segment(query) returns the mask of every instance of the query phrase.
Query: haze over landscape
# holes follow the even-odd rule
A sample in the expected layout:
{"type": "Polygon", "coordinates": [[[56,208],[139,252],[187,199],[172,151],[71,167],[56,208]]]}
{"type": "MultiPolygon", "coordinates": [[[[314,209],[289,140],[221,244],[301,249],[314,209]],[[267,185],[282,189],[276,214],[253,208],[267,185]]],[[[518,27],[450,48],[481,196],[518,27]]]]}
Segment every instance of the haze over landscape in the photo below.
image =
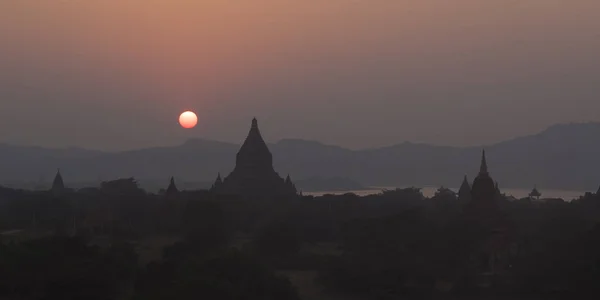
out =
{"type": "MultiPolygon", "coordinates": [[[[159,147],[120,152],[103,152],[77,148],[53,149],[0,145],[0,164],[4,166],[0,171],[0,182],[32,187],[47,188],[56,172],[56,167],[60,166],[66,181],[72,185],[96,184],[109,178],[134,177],[140,179],[143,185],[152,189],[164,188],[169,176],[174,176],[183,182],[196,182],[189,187],[210,187],[218,173],[227,174],[232,171],[235,164],[234,158],[240,147],[238,143],[228,143],[202,139],[191,139],[181,145],[170,147],[159,147]]],[[[268,145],[273,154],[275,168],[283,176],[290,174],[297,180],[344,178],[356,181],[364,186],[438,186],[457,187],[465,174],[472,181],[478,169],[481,147],[453,147],[411,143],[402,143],[391,146],[357,151],[308,140],[286,139],[268,145]]],[[[545,189],[559,189],[583,191],[594,191],[598,188],[597,167],[600,163],[600,140],[600,123],[579,123],[553,126],[535,135],[522,137],[488,145],[486,149],[495,179],[505,188],[530,188],[535,185],[545,189]]],[[[322,186],[326,190],[338,188],[334,186],[322,186]]],[[[349,189],[357,189],[350,184],[349,189]]]]}
{"type": "Polygon", "coordinates": [[[217,299],[222,300],[474,300],[600,299],[600,119],[600,0],[4,0],[0,0],[0,299],[43,300],[171,300],[217,299]]]}
{"type": "Polygon", "coordinates": [[[125,150],[178,145],[193,137],[237,143],[244,138],[247,121],[257,116],[270,142],[293,137],[352,149],[364,149],[388,146],[407,141],[449,146],[478,146],[533,134],[559,123],[599,121],[600,43],[599,1],[565,1],[543,0],[513,1],[444,0],[416,1],[351,1],[345,0],[309,1],[251,0],[228,1],[214,0],[40,1],[1,1],[0,7],[0,141],[8,144],[53,147],[75,146],[95,150],[125,150]],[[195,130],[183,131],[177,124],[177,115],[188,108],[197,112],[200,120],[195,130]]]}

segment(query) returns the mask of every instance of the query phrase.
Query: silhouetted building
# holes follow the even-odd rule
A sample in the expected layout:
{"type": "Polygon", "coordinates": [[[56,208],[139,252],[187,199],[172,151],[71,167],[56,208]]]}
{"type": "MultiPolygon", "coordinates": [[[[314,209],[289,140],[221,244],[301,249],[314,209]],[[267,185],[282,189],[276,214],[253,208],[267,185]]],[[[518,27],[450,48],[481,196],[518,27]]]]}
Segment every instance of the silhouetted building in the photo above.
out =
{"type": "Polygon", "coordinates": [[[473,183],[471,195],[472,199],[467,205],[465,212],[465,216],[471,227],[476,230],[478,239],[477,246],[472,253],[471,260],[471,266],[476,274],[479,274],[477,279],[481,285],[489,285],[492,279],[507,272],[510,264],[510,259],[513,254],[515,245],[513,241],[513,234],[512,225],[506,216],[499,208],[499,201],[501,201],[500,192],[497,185],[489,174],[485,152],[483,150],[480,171],[473,183]]]}
{"type": "Polygon", "coordinates": [[[480,167],[480,171],[478,175],[475,179],[472,186],[471,193],[472,200],[471,203],[472,204],[479,207],[488,206],[495,206],[496,185],[493,179],[489,175],[485,151],[485,149],[482,154],[482,158],[480,167]]]}
{"type": "Polygon", "coordinates": [[[253,119],[250,131],[245,141],[237,154],[235,169],[219,184],[220,175],[217,179],[213,187],[213,191],[218,194],[237,195],[247,197],[263,197],[292,196],[297,194],[296,188],[288,177],[287,181],[282,178],[275,171],[273,167],[273,160],[272,155],[263,139],[259,130],[257,120],[253,119]]]}
{"type": "Polygon", "coordinates": [[[218,173],[217,179],[216,179],[214,184],[212,186],[211,190],[220,190],[222,186],[223,182],[222,178],[220,173],[218,173]]]}
{"type": "Polygon", "coordinates": [[[51,192],[52,192],[54,196],[59,196],[65,193],[65,187],[63,179],[59,169],[56,174],[52,185],[51,192]]]}
{"type": "Polygon", "coordinates": [[[539,201],[539,197],[540,198],[542,194],[538,191],[536,186],[534,186],[533,190],[529,193],[529,197],[532,198],[538,199],[539,201]]]}
{"type": "Polygon", "coordinates": [[[172,196],[177,194],[179,191],[176,186],[175,182],[174,177],[171,177],[169,186],[168,187],[166,191],[166,195],[168,196],[172,196]]]}
{"type": "Polygon", "coordinates": [[[462,203],[467,203],[471,201],[471,187],[469,183],[466,175],[465,175],[462,183],[458,192],[459,201],[462,203]]]}
{"type": "Polygon", "coordinates": [[[285,180],[286,188],[291,191],[294,191],[295,194],[297,190],[295,185],[292,181],[290,175],[288,174],[285,180]]]}
{"type": "Polygon", "coordinates": [[[456,193],[450,189],[443,186],[440,186],[435,193],[433,198],[431,199],[447,199],[451,198],[456,199],[456,193]]]}

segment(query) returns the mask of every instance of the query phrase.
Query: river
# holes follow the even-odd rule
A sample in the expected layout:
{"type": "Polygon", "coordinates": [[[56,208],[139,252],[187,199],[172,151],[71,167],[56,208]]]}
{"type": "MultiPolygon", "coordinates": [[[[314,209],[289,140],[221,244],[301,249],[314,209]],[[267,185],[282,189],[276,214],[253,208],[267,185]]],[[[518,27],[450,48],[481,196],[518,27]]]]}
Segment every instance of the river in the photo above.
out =
{"type": "MultiPolygon", "coordinates": [[[[372,187],[368,189],[345,191],[332,191],[310,192],[303,193],[306,195],[319,196],[327,194],[341,195],[347,193],[353,193],[360,196],[365,196],[379,193],[385,189],[391,190],[396,189],[393,187],[372,187]]],[[[585,194],[586,191],[564,190],[553,189],[541,190],[542,198],[561,198],[568,201],[576,199],[585,194]]],[[[507,189],[501,189],[501,193],[518,198],[516,199],[527,197],[531,190],[532,189],[505,188],[507,189]]],[[[439,187],[423,187],[421,190],[425,197],[432,197],[439,187]]],[[[452,191],[458,191],[458,188],[451,188],[452,191]]],[[[587,191],[588,193],[593,191],[587,191]]]]}

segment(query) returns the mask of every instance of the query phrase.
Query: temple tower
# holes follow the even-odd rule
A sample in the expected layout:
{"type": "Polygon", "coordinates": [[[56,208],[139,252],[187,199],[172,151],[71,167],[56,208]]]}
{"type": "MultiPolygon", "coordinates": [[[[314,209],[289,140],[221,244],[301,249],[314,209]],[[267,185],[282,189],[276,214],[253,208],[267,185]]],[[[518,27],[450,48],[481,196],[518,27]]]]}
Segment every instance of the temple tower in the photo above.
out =
{"type": "Polygon", "coordinates": [[[297,191],[295,184],[292,181],[290,175],[288,174],[285,180],[286,189],[287,189],[294,192],[295,194],[297,191]]]}
{"type": "Polygon", "coordinates": [[[472,202],[485,203],[493,203],[495,198],[496,192],[496,185],[494,181],[490,176],[488,169],[485,150],[483,150],[480,169],[478,176],[475,179],[473,183],[471,195],[472,197],[472,202]]]}
{"type": "Polygon", "coordinates": [[[60,169],[58,169],[54,179],[53,182],[52,186],[51,191],[54,196],[60,196],[64,194],[65,188],[64,182],[61,174],[60,169]]]}
{"type": "Polygon", "coordinates": [[[458,192],[459,201],[464,204],[465,204],[471,201],[471,187],[469,183],[466,174],[463,179],[463,181],[458,192]]]}
{"type": "Polygon", "coordinates": [[[176,195],[179,191],[176,186],[175,182],[174,177],[171,177],[169,186],[168,187],[166,191],[166,195],[173,196],[171,195],[176,195]]]}
{"type": "Polygon", "coordinates": [[[276,173],[273,167],[273,160],[272,155],[260,132],[257,119],[255,117],[252,121],[250,130],[236,157],[236,165],[233,171],[220,183],[220,174],[213,186],[213,191],[218,194],[225,194],[242,196],[247,197],[262,197],[285,196],[296,195],[296,190],[290,178],[288,183],[276,173]]]}
{"type": "Polygon", "coordinates": [[[507,218],[498,205],[500,200],[498,184],[493,180],[489,174],[485,150],[482,154],[480,170],[478,175],[473,182],[471,193],[471,201],[466,205],[465,217],[469,227],[478,232],[475,237],[478,241],[478,245],[471,254],[473,270],[481,277],[477,278],[484,280],[478,284],[488,285],[487,280],[495,276],[501,275],[507,273],[514,244],[514,234],[511,222],[507,218]]]}

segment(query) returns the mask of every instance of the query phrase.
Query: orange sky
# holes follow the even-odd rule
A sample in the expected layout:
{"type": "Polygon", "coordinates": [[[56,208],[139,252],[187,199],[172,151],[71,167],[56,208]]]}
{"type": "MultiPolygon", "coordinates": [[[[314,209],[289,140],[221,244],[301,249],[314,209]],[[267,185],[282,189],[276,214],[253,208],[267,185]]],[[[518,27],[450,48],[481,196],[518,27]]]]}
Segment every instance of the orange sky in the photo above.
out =
{"type": "MultiPolygon", "coordinates": [[[[164,139],[182,136],[176,129],[162,129],[172,115],[186,109],[201,110],[202,136],[232,140],[240,139],[239,126],[246,126],[247,118],[258,114],[275,124],[291,120],[302,122],[297,113],[307,114],[319,110],[313,123],[282,128],[273,124],[273,139],[289,136],[315,139],[356,147],[388,144],[407,139],[447,144],[471,144],[488,142],[538,130],[552,123],[594,119],[589,110],[596,108],[588,94],[582,96],[577,110],[563,103],[544,102],[535,90],[513,95],[498,86],[542,86],[573,81],[569,89],[598,79],[600,44],[600,1],[572,0],[483,1],[479,0],[202,0],[20,0],[0,2],[0,62],[6,69],[0,76],[4,81],[32,86],[44,91],[63,88],[68,95],[76,94],[76,84],[83,90],[89,85],[119,96],[43,99],[65,105],[75,102],[115,109],[118,103],[126,111],[142,110],[147,127],[130,129],[141,138],[122,147],[132,147],[158,143],[149,135],[159,129],[164,139]],[[510,114],[511,108],[497,100],[484,100],[475,95],[460,96],[489,87],[508,101],[523,103],[524,110],[544,104],[555,111],[551,116],[508,127],[492,124],[487,133],[467,132],[464,137],[452,136],[450,131],[423,128],[416,132],[401,129],[389,130],[385,126],[405,127],[416,120],[431,115],[432,107],[463,106],[476,110],[485,105],[510,114]],[[348,119],[365,118],[363,127],[328,118],[342,107],[348,119]],[[406,123],[396,120],[398,116],[386,111],[407,110],[406,123]],[[330,131],[319,130],[328,123],[330,131]],[[449,90],[455,98],[447,99],[449,90]]],[[[0,132],[10,140],[23,142],[47,135],[32,127],[18,133],[0,132]]],[[[30,106],[0,103],[0,109],[26,110],[36,106],[36,100],[29,99],[30,106]]],[[[100,147],[82,137],[74,139],[64,136],[56,144],[76,143],[100,147]]],[[[448,129],[457,132],[473,126],[478,117],[473,117],[448,129]]],[[[439,113],[432,112],[446,123],[458,121],[439,113]]],[[[131,140],[123,137],[114,141],[114,147],[131,140]]],[[[47,111],[40,109],[38,118],[45,119],[47,111]]]]}

